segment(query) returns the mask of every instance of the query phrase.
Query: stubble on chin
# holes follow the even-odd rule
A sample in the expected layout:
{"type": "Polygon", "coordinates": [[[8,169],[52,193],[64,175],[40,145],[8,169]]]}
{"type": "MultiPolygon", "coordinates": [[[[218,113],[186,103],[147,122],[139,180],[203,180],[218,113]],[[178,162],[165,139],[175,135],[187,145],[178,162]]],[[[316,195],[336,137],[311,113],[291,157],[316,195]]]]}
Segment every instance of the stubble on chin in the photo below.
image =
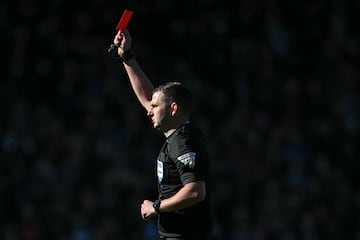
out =
{"type": "Polygon", "coordinates": [[[158,129],[159,131],[159,125],[155,123],[153,123],[153,127],[154,129],[158,129]]]}

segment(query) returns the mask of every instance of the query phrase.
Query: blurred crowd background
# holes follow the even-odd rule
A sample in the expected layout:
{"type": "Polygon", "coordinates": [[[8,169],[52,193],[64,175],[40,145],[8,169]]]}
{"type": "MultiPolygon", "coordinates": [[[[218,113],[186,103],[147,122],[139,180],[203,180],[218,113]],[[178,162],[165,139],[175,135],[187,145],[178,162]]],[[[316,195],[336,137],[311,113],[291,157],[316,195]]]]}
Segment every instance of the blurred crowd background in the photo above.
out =
{"type": "Polygon", "coordinates": [[[192,89],[196,97],[196,110],[191,120],[203,129],[208,139],[212,168],[215,231],[221,240],[317,240],[360,239],[360,165],[359,24],[360,0],[242,0],[238,1],[192,0],[126,1],[13,0],[0,2],[1,72],[0,93],[1,111],[0,134],[0,239],[5,240],[151,240],[156,239],[155,221],[143,222],[140,217],[140,204],[144,198],[154,199],[157,194],[154,161],[165,138],[152,125],[132,92],[121,65],[106,54],[115,34],[115,27],[125,9],[133,10],[134,14],[128,28],[133,38],[133,49],[144,70],[155,85],[168,81],[182,81],[192,89]]]}

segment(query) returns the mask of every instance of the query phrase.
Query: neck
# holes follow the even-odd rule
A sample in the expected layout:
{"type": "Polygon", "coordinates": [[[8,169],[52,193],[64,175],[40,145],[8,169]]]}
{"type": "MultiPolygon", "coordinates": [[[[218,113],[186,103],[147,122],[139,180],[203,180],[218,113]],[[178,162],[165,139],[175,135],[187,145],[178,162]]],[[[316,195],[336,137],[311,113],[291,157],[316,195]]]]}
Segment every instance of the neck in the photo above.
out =
{"type": "Polygon", "coordinates": [[[169,131],[163,132],[166,138],[167,137],[168,137],[177,129],[175,128],[171,129],[167,130],[169,131]]]}

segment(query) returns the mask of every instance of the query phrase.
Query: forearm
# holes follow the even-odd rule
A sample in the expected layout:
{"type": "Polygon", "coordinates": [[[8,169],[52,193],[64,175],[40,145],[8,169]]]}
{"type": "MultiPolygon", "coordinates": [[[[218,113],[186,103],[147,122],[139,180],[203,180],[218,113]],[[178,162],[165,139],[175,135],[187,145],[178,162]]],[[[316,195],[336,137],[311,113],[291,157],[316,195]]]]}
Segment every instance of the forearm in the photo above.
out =
{"type": "Polygon", "coordinates": [[[138,63],[135,58],[127,61],[123,63],[125,69],[129,78],[132,88],[139,101],[143,107],[148,111],[150,107],[150,103],[152,95],[152,91],[154,87],[150,80],[149,79],[140,67],[138,63]]]}
{"type": "Polygon", "coordinates": [[[193,182],[186,184],[182,189],[173,196],[171,198],[165,199],[161,201],[160,210],[160,212],[173,212],[179,210],[185,209],[194,205],[204,200],[206,194],[204,182],[193,182]]]}

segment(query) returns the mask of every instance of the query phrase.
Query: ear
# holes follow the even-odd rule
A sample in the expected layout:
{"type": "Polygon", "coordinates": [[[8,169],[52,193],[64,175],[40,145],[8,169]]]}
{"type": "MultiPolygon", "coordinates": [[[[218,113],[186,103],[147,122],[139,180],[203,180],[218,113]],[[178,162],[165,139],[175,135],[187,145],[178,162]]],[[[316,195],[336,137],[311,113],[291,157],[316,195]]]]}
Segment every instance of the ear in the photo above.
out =
{"type": "Polygon", "coordinates": [[[178,110],[178,106],[176,102],[172,102],[170,106],[171,109],[170,110],[171,116],[175,116],[175,114],[176,114],[178,110]]]}

